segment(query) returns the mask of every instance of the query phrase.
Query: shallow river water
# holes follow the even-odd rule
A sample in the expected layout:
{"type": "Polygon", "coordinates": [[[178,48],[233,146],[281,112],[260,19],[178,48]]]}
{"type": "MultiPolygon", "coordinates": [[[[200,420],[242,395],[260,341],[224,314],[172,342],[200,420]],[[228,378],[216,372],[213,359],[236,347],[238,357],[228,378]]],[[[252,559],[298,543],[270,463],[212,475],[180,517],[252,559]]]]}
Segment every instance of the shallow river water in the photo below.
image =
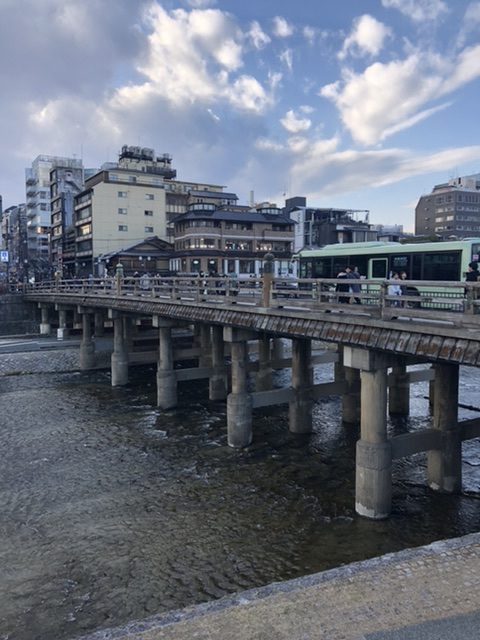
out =
{"type": "MultiPolygon", "coordinates": [[[[178,410],[164,412],[155,407],[155,371],[134,369],[128,388],[112,389],[108,373],[18,375],[0,378],[0,640],[61,640],[172,609],[213,599],[252,587],[296,577],[389,552],[480,530],[480,440],[463,444],[463,494],[457,497],[432,493],[425,485],[425,455],[395,462],[392,518],[376,523],[357,516],[354,511],[354,452],[359,430],[340,424],[340,401],[332,396],[314,405],[314,433],[302,436],[289,434],[287,406],[254,411],[254,443],[242,452],[227,447],[225,403],[209,403],[207,383],[181,384],[178,410]]],[[[413,386],[410,419],[391,420],[388,427],[393,434],[426,427],[429,423],[426,383],[413,386]]],[[[479,406],[480,370],[462,369],[461,403],[479,406]]],[[[329,365],[316,373],[318,380],[332,377],[329,365]]],[[[288,372],[280,372],[275,380],[278,385],[288,384],[288,372]]],[[[478,417],[478,412],[460,410],[460,418],[478,417]]]]}

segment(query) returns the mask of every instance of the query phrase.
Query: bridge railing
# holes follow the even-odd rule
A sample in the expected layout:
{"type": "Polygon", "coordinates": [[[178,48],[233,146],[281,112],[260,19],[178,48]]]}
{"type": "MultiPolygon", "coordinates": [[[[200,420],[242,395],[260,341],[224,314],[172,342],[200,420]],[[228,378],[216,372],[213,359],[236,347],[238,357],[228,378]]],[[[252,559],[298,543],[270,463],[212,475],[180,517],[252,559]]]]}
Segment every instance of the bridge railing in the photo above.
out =
{"type": "Polygon", "coordinates": [[[136,298],[149,298],[191,303],[204,302],[215,305],[266,306],[270,308],[298,310],[307,312],[344,313],[387,319],[405,318],[434,320],[459,325],[470,323],[480,326],[480,283],[427,281],[369,280],[273,278],[268,288],[267,305],[264,294],[264,279],[258,278],[176,276],[172,277],[143,277],[95,278],[52,281],[25,285],[25,291],[33,293],[64,293],[93,296],[108,296],[136,298]],[[401,295],[395,295],[392,285],[401,285],[401,295]]]}

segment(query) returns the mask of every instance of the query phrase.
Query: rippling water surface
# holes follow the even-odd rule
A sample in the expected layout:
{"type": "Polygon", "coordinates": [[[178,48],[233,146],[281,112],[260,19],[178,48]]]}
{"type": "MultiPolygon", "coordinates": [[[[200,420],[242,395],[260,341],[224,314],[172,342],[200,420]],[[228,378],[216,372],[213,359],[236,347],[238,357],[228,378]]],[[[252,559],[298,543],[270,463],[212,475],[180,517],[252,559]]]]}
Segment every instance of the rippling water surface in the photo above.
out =
{"type": "MultiPolygon", "coordinates": [[[[342,427],[339,421],[340,402],[332,397],[314,405],[314,432],[304,437],[288,433],[287,407],[254,411],[254,444],[241,452],[227,447],[225,404],[209,403],[206,383],[181,384],[179,410],[163,412],[155,407],[154,369],[135,370],[126,389],[112,389],[107,373],[26,375],[1,378],[0,484],[0,640],[60,640],[171,609],[217,598],[237,591],[311,573],[383,553],[480,530],[480,441],[464,443],[462,496],[432,494],[425,485],[425,455],[395,463],[393,514],[387,522],[373,522],[356,516],[354,509],[354,453],[358,429],[342,427]]],[[[410,419],[391,421],[389,429],[397,434],[429,425],[426,384],[413,386],[410,419]]],[[[461,403],[478,405],[479,370],[462,370],[461,403]]],[[[329,366],[316,373],[318,379],[331,377],[329,366]]],[[[275,378],[278,385],[288,384],[287,371],[275,378]]],[[[478,413],[461,409],[461,418],[478,417],[478,413]]]]}

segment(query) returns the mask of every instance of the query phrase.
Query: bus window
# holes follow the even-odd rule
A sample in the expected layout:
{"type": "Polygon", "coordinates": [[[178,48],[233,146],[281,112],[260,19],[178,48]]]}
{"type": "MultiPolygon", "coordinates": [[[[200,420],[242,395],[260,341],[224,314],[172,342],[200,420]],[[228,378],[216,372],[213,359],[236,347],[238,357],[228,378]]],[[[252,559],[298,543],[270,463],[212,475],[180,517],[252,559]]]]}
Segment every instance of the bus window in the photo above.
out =
{"type": "Polygon", "coordinates": [[[461,280],[461,276],[460,272],[461,266],[461,252],[442,252],[440,253],[424,253],[424,262],[423,279],[433,281],[441,280],[448,281],[457,281],[461,280]]]}
{"type": "Polygon", "coordinates": [[[391,258],[391,271],[396,272],[400,274],[404,270],[408,275],[410,271],[409,264],[409,255],[393,255],[391,258]]]}
{"type": "Polygon", "coordinates": [[[316,258],[314,261],[314,269],[312,277],[319,278],[328,278],[332,277],[331,270],[331,258],[316,258]]]}
{"type": "Polygon", "coordinates": [[[479,261],[480,249],[480,244],[474,244],[472,245],[472,249],[471,260],[474,261],[479,261]]]}
{"type": "Polygon", "coordinates": [[[422,280],[422,255],[424,255],[420,253],[416,253],[412,255],[412,269],[411,274],[407,274],[407,279],[416,280],[422,280]]]}
{"type": "Polygon", "coordinates": [[[388,262],[387,258],[372,258],[369,262],[369,277],[374,278],[387,278],[387,266],[388,262]]]}

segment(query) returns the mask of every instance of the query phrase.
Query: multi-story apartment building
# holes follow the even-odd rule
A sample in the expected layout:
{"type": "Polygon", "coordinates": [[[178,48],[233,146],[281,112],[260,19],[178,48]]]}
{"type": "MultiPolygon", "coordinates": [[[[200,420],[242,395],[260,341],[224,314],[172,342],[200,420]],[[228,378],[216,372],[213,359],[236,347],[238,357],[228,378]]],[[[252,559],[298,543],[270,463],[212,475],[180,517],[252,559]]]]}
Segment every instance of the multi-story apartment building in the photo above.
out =
{"type": "Polygon", "coordinates": [[[27,241],[27,211],[25,203],[8,207],[3,213],[1,227],[3,246],[8,253],[8,262],[6,265],[6,270],[8,278],[13,281],[23,282],[30,277],[35,275],[33,268],[29,261],[27,241]]]}
{"type": "Polygon", "coordinates": [[[275,257],[275,275],[282,275],[292,272],[292,254],[294,231],[294,222],[274,205],[260,206],[256,209],[245,207],[219,207],[212,203],[198,203],[190,204],[187,212],[177,217],[174,222],[175,240],[175,257],[171,261],[171,269],[178,272],[227,274],[236,273],[239,277],[260,276],[265,253],[273,253],[275,257]]]}
{"type": "Polygon", "coordinates": [[[50,171],[56,166],[69,167],[73,169],[82,167],[82,161],[78,159],[44,155],[39,155],[33,162],[31,167],[25,170],[27,204],[27,233],[29,260],[31,266],[35,271],[37,277],[43,277],[51,272],[51,268],[49,257],[49,237],[51,225],[50,180],[50,171]]]}
{"type": "Polygon", "coordinates": [[[415,235],[426,236],[436,236],[441,239],[470,237],[480,235],[480,173],[456,178],[446,183],[435,185],[430,194],[421,196],[415,209],[415,235]]]}
{"type": "Polygon", "coordinates": [[[66,277],[72,277],[75,273],[75,228],[73,223],[74,205],[74,197],[84,190],[84,171],[82,167],[61,166],[57,165],[50,172],[51,223],[50,242],[50,260],[54,269],[66,277]]]}
{"type": "Polygon", "coordinates": [[[371,241],[377,239],[377,233],[369,222],[369,211],[365,210],[326,208],[313,208],[296,204],[299,198],[294,198],[286,201],[285,210],[292,220],[296,222],[295,228],[294,253],[306,247],[320,247],[328,244],[371,241]]]}
{"type": "Polygon", "coordinates": [[[172,168],[172,159],[167,153],[157,157],[152,149],[124,145],[117,165],[104,165],[100,171],[85,181],[85,189],[75,197],[74,211],[76,271],[77,275],[99,274],[99,265],[104,263],[103,256],[112,254],[154,236],[166,242],[173,242],[173,226],[170,221],[186,210],[190,202],[234,202],[238,198],[233,194],[223,193],[223,186],[176,180],[176,170],[172,168]]]}

